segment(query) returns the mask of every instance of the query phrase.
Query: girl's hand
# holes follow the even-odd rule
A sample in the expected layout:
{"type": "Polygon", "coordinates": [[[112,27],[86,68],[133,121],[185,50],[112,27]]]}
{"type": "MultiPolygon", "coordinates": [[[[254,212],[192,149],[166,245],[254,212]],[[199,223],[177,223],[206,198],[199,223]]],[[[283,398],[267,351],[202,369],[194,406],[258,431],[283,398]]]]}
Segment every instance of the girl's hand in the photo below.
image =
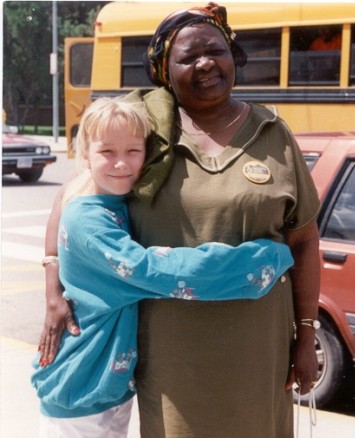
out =
{"type": "Polygon", "coordinates": [[[40,338],[38,350],[40,353],[39,364],[44,367],[52,363],[57,355],[60,343],[64,330],[67,329],[71,335],[76,336],[80,334],[80,328],[76,325],[70,305],[70,303],[60,296],[57,298],[47,302],[47,307],[43,331],[42,332],[40,338]]]}

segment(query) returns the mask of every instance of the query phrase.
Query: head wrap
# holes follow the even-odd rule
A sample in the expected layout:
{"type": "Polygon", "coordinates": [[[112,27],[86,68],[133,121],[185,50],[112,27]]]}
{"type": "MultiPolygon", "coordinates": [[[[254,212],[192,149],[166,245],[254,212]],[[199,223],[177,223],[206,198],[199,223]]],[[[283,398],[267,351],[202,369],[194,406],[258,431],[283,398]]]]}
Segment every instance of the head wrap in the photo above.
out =
{"type": "Polygon", "coordinates": [[[227,23],[227,15],[226,8],[210,1],[206,7],[194,7],[187,10],[180,10],[170,15],[162,21],[152,38],[146,53],[143,56],[143,60],[144,66],[149,78],[153,84],[160,86],[165,85],[169,85],[168,66],[168,60],[171,43],[179,30],[185,27],[204,22],[208,23],[218,28],[225,38],[229,46],[236,65],[241,67],[244,66],[247,60],[247,56],[236,41],[236,35],[227,23]]]}

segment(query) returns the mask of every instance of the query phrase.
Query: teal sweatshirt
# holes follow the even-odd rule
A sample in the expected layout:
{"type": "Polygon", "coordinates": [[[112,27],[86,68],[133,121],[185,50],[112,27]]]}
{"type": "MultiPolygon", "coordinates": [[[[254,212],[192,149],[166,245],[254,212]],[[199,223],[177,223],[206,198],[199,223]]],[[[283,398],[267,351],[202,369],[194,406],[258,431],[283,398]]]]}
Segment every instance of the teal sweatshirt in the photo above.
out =
{"type": "Polygon", "coordinates": [[[294,264],[288,246],[265,239],[260,239],[234,247],[218,243],[207,243],[194,248],[180,248],[152,247],[145,249],[130,237],[127,207],[123,196],[105,195],[78,196],[66,206],[62,215],[58,239],[58,251],[60,267],[60,279],[64,287],[64,297],[71,301],[81,332],[79,336],[64,334],[58,354],[53,364],[43,368],[38,364],[38,356],[33,363],[35,369],[31,380],[41,402],[41,411],[44,415],[62,418],[75,417],[96,414],[129,400],[135,393],[134,371],[137,361],[137,339],[138,301],[144,299],[159,299],[170,298],[192,300],[258,299],[268,293],[281,275],[294,264]]]}

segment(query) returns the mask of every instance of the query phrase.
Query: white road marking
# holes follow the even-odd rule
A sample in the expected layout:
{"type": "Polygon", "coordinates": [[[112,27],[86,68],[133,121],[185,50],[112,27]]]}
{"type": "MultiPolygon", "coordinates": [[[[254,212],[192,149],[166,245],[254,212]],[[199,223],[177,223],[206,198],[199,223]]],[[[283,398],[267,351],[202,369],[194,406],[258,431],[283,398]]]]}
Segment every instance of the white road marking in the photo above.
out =
{"type": "MultiPolygon", "coordinates": [[[[40,263],[44,255],[44,247],[39,247],[32,245],[21,244],[10,242],[2,241],[2,258],[6,257],[21,260],[33,262],[40,263]]],[[[4,260],[2,263],[4,267],[4,260]]]]}
{"type": "Polygon", "coordinates": [[[29,216],[48,215],[49,215],[51,211],[50,209],[45,209],[47,210],[35,210],[18,212],[8,213],[4,213],[2,214],[2,218],[22,217],[29,216]]]}
{"type": "Polygon", "coordinates": [[[17,227],[11,227],[9,228],[3,227],[2,232],[5,233],[11,233],[19,235],[27,236],[45,238],[46,226],[42,225],[39,226],[35,226],[17,227]]]}

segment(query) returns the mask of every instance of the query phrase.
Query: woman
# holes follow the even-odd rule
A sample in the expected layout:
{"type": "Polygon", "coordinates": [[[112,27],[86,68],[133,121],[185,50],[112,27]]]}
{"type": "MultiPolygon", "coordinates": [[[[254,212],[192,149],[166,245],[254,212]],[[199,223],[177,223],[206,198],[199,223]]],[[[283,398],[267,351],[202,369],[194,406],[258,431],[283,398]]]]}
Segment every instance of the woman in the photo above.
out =
{"type": "MultiPolygon", "coordinates": [[[[236,44],[235,35],[227,24],[225,8],[210,2],[206,8],[195,8],[173,14],[162,22],[153,38],[147,53],[147,71],[154,84],[161,86],[156,91],[140,90],[129,95],[130,100],[143,100],[155,125],[155,133],[151,138],[152,152],[141,181],[130,204],[135,236],[143,245],[194,246],[206,241],[220,241],[233,245],[259,237],[267,237],[289,244],[295,261],[295,269],[277,283],[268,296],[256,302],[245,300],[220,303],[185,303],[176,301],[144,302],[140,309],[139,365],[137,375],[142,438],[217,438],[289,438],[293,437],[292,384],[297,379],[302,394],[309,392],[317,372],[313,322],[316,318],[319,290],[318,234],[315,218],[320,205],[310,175],[294,139],[284,122],[264,108],[238,101],[231,96],[236,66],[245,63],[245,56],[236,44]],[[298,338],[294,340],[294,321],[298,338]]],[[[48,314],[42,341],[51,347],[50,330],[54,330],[56,345],[58,321],[63,320],[57,310],[48,314]]],[[[51,279],[47,289],[54,307],[63,306],[62,314],[70,315],[69,309],[56,298],[51,279]]],[[[56,249],[47,242],[47,255],[56,249]]]]}
{"type": "Polygon", "coordinates": [[[81,329],[81,337],[64,336],[59,353],[51,367],[43,367],[36,359],[31,380],[40,400],[40,437],[49,438],[69,437],[73,438],[94,437],[126,438],[135,388],[134,377],[137,353],[138,302],[145,298],[201,299],[205,300],[258,299],[265,295],[293,263],[288,246],[266,239],[243,243],[236,248],[222,244],[207,243],[195,248],[143,247],[131,239],[125,196],[139,178],[146,154],[146,139],[150,131],[149,122],[142,105],[129,104],[120,98],[101,97],[91,104],[81,119],[76,141],[76,160],[81,173],[68,185],[63,198],[63,208],[58,237],[58,250],[61,281],[65,289],[65,297],[75,304],[75,315],[81,329]],[[237,263],[241,265],[239,269],[233,269],[237,263]]]}

